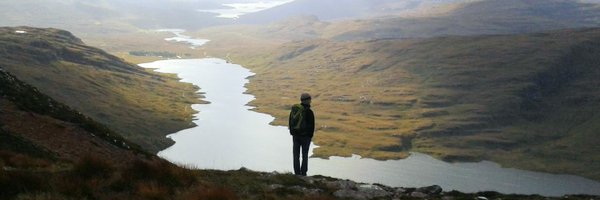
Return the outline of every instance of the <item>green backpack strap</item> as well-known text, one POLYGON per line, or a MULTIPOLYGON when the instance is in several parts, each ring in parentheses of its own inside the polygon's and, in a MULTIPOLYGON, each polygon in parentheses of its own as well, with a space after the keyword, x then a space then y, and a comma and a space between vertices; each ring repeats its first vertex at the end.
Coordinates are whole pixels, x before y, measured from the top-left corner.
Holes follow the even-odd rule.
POLYGON ((294 124, 291 125, 292 129, 299 130, 301 127, 301 123, 303 119, 304 108, 305 107, 300 104, 296 104, 293 106, 292 121, 294 124))

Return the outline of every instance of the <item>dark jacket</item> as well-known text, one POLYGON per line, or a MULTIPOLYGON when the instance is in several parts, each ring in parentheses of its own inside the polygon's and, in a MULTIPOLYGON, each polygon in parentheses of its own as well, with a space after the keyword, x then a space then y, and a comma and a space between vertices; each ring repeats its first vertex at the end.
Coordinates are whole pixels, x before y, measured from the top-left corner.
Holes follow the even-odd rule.
POLYGON ((310 109, 310 105, 302 104, 297 104, 292 107, 290 114, 288 127, 290 131, 290 134, 294 136, 304 136, 313 137, 315 128, 315 123, 314 114, 312 110, 310 109), (290 126, 293 122, 292 121, 292 115, 297 112, 299 112, 299 110, 302 110, 303 114, 302 115, 302 120, 299 126, 301 128, 297 130, 296 130, 290 126), (301 107, 304 109, 299 109, 299 107, 301 107))

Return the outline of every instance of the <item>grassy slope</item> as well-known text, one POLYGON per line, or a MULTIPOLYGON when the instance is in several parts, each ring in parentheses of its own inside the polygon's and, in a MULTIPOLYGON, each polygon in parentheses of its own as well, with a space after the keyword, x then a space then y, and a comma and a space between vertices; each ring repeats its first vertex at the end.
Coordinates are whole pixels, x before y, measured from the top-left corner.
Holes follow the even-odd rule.
MULTIPOLYGON (((573 173, 600 180, 596 171, 598 158, 594 152, 598 152, 594 135, 597 131, 598 117, 593 114, 600 96, 596 91, 598 83, 593 77, 598 75, 594 54, 600 49, 600 29, 558 31, 546 33, 508 36, 447 37, 427 39, 395 40, 380 40, 343 42, 320 39, 286 42, 280 45, 273 42, 261 44, 257 28, 250 34, 241 36, 243 28, 222 28, 205 49, 214 54, 228 55, 232 60, 250 68, 257 73, 248 84, 250 92, 258 97, 251 104, 258 106, 256 110, 277 116, 274 124, 285 125, 290 105, 297 102, 297 95, 304 91, 313 93, 318 126, 316 156, 359 154, 363 156, 384 159, 405 157, 407 151, 422 151, 447 160, 474 160, 487 159, 497 161, 503 165, 543 171, 573 173), (236 43, 245 48, 231 49, 226 46, 236 43)), ((208 29, 198 34, 211 36, 217 31, 208 29)))
POLYGON ((192 126, 191 119, 193 112, 189 104, 197 101, 196 88, 190 84, 179 83, 176 77, 151 72, 125 62, 98 49, 86 46, 78 39, 67 32, 54 29, 38 29, 25 27, 11 28, 6 27, 0 30, 1 66, 21 79, 39 88, 43 92, 62 102, 66 102, 74 108, 117 131, 130 140, 142 145, 145 149, 155 152, 169 146, 172 142, 163 136, 187 127, 192 126), (27 34, 16 34, 14 30, 26 30, 27 34))
MULTIPOLYGON (((3 141, 2 147, 11 146, 8 144, 16 144, 9 148, 2 148, 10 150, 33 150, 29 152, 38 155, 46 155, 40 157, 53 157, 59 154, 59 152, 47 153, 49 149, 63 149, 63 145, 70 146, 67 142, 71 140, 78 142, 70 144, 94 153, 94 150, 104 150, 119 149, 122 151, 128 151, 145 155, 149 155, 138 146, 124 139, 118 134, 103 125, 63 104, 58 102, 44 94, 40 93, 38 89, 27 84, 19 80, 14 76, 0 69, 0 97, 0 122, 2 131, 7 140, 3 141), (39 145, 28 145, 26 141, 31 139, 41 141, 39 145), (88 144, 86 140, 91 140, 94 145, 88 144), (17 134, 11 136, 10 132, 17 134), (106 143, 104 146, 99 143, 106 143)), ((68 156, 65 159, 76 157, 81 157, 81 155, 70 155, 71 153, 60 152, 68 156)), ((105 157, 107 158, 117 159, 114 157, 105 157)), ((72 150, 77 148, 71 147, 72 150)))

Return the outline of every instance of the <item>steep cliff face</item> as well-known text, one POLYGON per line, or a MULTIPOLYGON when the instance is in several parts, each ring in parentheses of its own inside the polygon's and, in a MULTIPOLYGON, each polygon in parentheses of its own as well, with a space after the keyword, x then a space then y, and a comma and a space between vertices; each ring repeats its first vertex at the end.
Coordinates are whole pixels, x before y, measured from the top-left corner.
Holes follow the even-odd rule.
POLYGON ((14 75, 18 78, 36 87, 53 98, 68 105, 99 122, 104 124, 120 133, 125 137, 139 144, 145 149, 155 152, 168 146, 173 142, 163 137, 167 134, 192 126, 191 119, 193 111, 189 105, 197 101, 196 88, 190 84, 181 83, 174 77, 152 72, 126 62, 99 49, 87 46, 79 39, 67 31, 55 29, 43 29, 27 27, 5 27, 0 29, 0 67, 14 75))

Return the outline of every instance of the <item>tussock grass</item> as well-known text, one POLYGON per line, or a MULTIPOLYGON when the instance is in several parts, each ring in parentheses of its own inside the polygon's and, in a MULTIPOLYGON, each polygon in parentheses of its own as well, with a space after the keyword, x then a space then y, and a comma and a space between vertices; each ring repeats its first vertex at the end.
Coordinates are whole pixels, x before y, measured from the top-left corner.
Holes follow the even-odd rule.
POLYGON ((112 163, 111 163, 106 160, 101 159, 101 158, 90 155, 86 155, 79 160, 74 166, 73 172, 82 178, 87 179, 96 177, 100 177, 102 178, 110 176, 113 171, 114 171, 114 167, 112 163))

